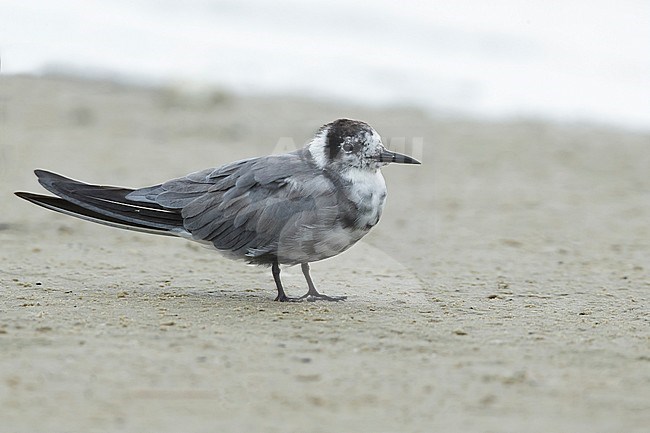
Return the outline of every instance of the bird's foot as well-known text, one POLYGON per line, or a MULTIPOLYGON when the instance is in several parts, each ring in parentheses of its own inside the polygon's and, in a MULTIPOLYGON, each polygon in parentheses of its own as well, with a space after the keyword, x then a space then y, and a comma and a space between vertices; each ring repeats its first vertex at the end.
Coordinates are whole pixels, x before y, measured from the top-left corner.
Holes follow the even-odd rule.
POLYGON ((300 297, 291 297, 284 295, 279 295, 273 300, 280 302, 299 302, 303 301, 312 302, 323 300, 324 301, 330 301, 334 302, 346 300, 348 296, 330 296, 318 293, 314 294, 312 293, 308 293, 300 297))
POLYGON ((279 294, 274 300, 274 301, 283 302, 299 302, 303 300, 303 297, 291 297, 287 296, 284 294, 279 294))
POLYGON ((317 293, 309 293, 309 292, 297 299, 301 300, 305 300, 309 302, 314 302, 320 300, 327 301, 331 301, 335 302, 340 301, 347 299, 347 296, 330 296, 316 292, 317 293))

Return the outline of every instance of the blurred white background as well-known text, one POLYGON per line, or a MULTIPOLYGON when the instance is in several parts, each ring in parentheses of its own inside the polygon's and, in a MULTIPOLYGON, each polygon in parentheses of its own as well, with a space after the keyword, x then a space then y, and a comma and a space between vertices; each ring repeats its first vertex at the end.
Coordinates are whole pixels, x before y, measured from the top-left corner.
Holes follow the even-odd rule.
POLYGON ((500 0, 487 2, 479 0, 433 1, 259 0, 134 0, 1 0, 0 5, 0 51, 3 73, 73 72, 154 84, 171 83, 194 86, 219 86, 239 92, 298 94, 371 104, 417 105, 426 109, 497 119, 507 117, 538 117, 564 121, 593 121, 642 130, 650 130, 650 3, 646 0, 532 0, 528 1, 500 0))

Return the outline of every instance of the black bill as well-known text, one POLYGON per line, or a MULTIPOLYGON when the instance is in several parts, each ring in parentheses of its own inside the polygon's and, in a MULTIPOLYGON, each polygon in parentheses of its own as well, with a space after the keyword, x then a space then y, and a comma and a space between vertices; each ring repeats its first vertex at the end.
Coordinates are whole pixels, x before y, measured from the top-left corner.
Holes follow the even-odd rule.
POLYGON ((402 154, 395 152, 390 151, 384 148, 381 153, 377 158, 381 162, 392 163, 415 164, 421 164, 419 161, 407 155, 402 154))

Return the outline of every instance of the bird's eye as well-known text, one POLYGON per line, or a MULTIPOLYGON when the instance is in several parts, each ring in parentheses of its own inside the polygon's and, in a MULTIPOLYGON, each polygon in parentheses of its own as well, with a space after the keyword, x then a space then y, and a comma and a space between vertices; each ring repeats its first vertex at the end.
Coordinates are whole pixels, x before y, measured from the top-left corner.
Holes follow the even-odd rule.
POLYGON ((352 152, 352 151, 354 147, 351 143, 344 143, 343 146, 343 150, 348 153, 352 152))

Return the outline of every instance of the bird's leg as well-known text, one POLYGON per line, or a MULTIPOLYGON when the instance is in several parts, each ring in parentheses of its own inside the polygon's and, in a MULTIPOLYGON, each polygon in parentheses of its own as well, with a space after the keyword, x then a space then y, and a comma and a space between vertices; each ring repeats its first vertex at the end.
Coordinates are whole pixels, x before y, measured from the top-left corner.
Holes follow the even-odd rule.
POLYGON ((308 285, 308 292, 304 295, 297 299, 305 299, 309 301, 321 300, 334 301, 338 301, 345 300, 348 296, 330 296, 319 293, 315 287, 311 278, 310 273, 310 268, 308 263, 302 263, 301 266, 302 271, 308 285))
POLYGON ((272 272, 278 293, 274 301, 285 302, 297 301, 302 298, 296 298, 288 297, 285 293, 281 282, 280 275, 280 268, 277 260, 275 260, 272 265, 272 272))

